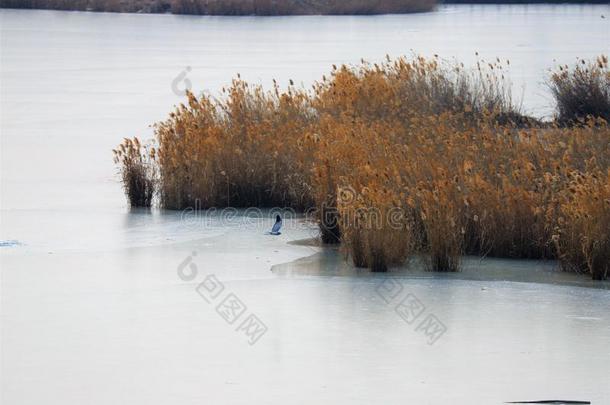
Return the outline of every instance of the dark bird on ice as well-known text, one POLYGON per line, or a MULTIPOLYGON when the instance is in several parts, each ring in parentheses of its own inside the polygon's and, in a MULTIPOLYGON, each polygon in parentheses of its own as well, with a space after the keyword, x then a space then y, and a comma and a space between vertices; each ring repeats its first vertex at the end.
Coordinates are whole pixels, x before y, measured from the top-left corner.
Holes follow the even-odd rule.
POLYGON ((281 234, 280 230, 282 226, 282 219, 280 215, 276 215, 276 221, 272 228, 272 229, 270 233, 272 235, 279 235, 281 234))

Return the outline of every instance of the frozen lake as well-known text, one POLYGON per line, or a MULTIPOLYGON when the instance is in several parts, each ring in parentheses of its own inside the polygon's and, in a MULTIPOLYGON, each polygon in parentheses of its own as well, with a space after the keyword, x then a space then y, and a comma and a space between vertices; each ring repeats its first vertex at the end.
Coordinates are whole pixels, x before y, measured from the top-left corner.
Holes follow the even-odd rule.
POLYGON ((610 7, 606 6, 449 6, 432 13, 405 16, 240 18, 0 10, 1 37, 0 122, 1 399, 6 404, 54 403, 307 404, 313 403, 396 404, 498 404, 508 401, 560 398, 610 404, 610 349, 610 291, 569 275, 557 275, 549 263, 489 261, 483 276, 475 270, 456 276, 397 271, 393 276, 353 272, 336 252, 292 241, 309 238, 314 231, 299 221, 290 221, 280 238, 262 235, 272 221, 224 220, 213 216, 203 223, 186 221, 180 213, 128 211, 110 152, 125 136, 150 137, 150 126, 183 99, 175 93, 190 83, 193 90, 216 93, 236 75, 268 85, 274 77, 284 86, 291 79, 306 86, 329 70, 332 63, 352 63, 414 52, 473 62, 477 51, 484 59, 510 59, 515 96, 523 94, 526 110, 545 116, 550 101, 542 82, 548 67, 610 52, 610 7), (231 324, 215 309, 227 297, 237 297, 246 308, 231 324), (265 325, 264 335, 246 334, 241 324, 253 314, 265 325), (208 287, 225 287, 208 301, 196 289, 205 279, 208 287), (403 302, 420 303, 418 314, 401 312, 403 302), (520 270, 536 272, 536 277, 514 277, 520 270))

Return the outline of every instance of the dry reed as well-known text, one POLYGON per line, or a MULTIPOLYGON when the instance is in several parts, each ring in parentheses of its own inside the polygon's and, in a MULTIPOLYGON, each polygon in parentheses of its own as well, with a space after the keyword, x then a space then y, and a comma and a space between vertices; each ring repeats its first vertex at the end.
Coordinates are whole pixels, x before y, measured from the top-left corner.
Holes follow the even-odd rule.
POLYGON ((607 277, 610 249, 610 128, 602 118, 585 120, 573 127, 540 123, 527 117, 514 106, 504 74, 508 62, 487 64, 481 61, 473 70, 432 60, 398 58, 381 64, 337 67, 308 91, 293 88, 282 91, 277 85, 269 92, 236 79, 219 100, 188 94, 188 105, 182 105, 157 127, 160 202, 166 209, 193 206, 198 199, 203 206, 287 206, 300 209, 317 207, 323 241, 340 243, 356 265, 383 272, 416 254, 423 254, 432 271, 458 271, 463 253, 505 257, 558 259, 566 269, 588 272, 597 279, 607 277))
POLYGON ((610 70, 607 56, 600 56, 596 61, 592 62, 581 60, 572 68, 566 65, 560 67, 551 74, 549 86, 556 105, 556 120, 561 124, 574 124, 585 120, 590 117, 597 118, 602 118, 606 121, 610 121, 610 70))
POLYGON ((134 137, 133 139, 125 138, 118 148, 113 150, 114 162, 120 166, 123 186, 129 202, 132 207, 150 207, 155 193, 157 168, 155 160, 156 158, 156 150, 142 145, 138 139, 134 137))

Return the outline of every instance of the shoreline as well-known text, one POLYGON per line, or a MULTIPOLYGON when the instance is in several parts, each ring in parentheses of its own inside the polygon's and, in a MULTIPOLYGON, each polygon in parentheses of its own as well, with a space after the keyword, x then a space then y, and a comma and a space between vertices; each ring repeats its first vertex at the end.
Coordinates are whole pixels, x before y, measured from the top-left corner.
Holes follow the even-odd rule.
POLYGON ((560 5, 584 5, 607 4, 607 1, 601 0, 588 0, 584 1, 570 0, 560 0, 556 1, 550 0, 480 0, 468 0, 464 1, 456 0, 450 0, 448 1, 440 1, 439 4, 483 5, 487 4, 492 5, 520 5, 537 4, 560 5))
MULTIPOLYGON (((328 12, 311 10, 288 12, 264 12, 218 11, 206 12, 172 11, 170 4, 163 4, 168 7, 158 9, 142 8, 130 8, 116 9, 112 7, 78 7, 78 3, 68 7, 63 4, 35 5, 30 7, 19 4, 13 4, 18 0, 0 0, 0 9, 9 10, 39 10, 96 13, 165 15, 192 16, 239 17, 278 17, 301 16, 373 16, 419 14, 437 11, 439 7, 450 5, 474 5, 478 6, 485 5, 570 5, 605 5, 608 1, 600 0, 588 0, 584 1, 572 0, 561 0, 557 1, 547 0, 469 0, 463 1, 457 0, 441 1, 434 1, 432 5, 424 7, 416 7, 410 10, 396 11, 380 11, 362 12, 358 11, 350 12, 328 12)), ((129 5, 122 5, 118 7, 129 7, 129 5)))
POLYGON ((255 0, 248 2, 234 2, 226 0, 219 0, 205 1, 199 0, 191 1, 167 0, 131 0, 124 2, 113 0, 67 0, 63 1, 51 0, 35 0, 26 4, 18 0, 0 0, 0 8, 17 9, 39 9, 69 11, 101 12, 152 14, 193 15, 224 16, 280 16, 303 15, 362 15, 405 14, 426 12, 433 11, 438 4, 437 0, 404 0, 397 2, 389 0, 373 1, 368 2, 329 0, 304 1, 300 0, 286 0, 282 2, 276 2, 264 0, 255 0))

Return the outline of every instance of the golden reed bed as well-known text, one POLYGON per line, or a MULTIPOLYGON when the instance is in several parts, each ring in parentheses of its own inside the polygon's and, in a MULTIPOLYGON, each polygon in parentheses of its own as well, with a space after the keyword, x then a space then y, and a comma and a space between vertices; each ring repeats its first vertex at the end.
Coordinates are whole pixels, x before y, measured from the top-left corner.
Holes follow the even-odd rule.
POLYGON ((340 242, 355 264, 382 272, 416 254, 425 256, 432 271, 457 271, 464 253, 505 257, 558 259, 566 269, 589 273, 598 280, 607 277, 610 266, 610 133, 607 104, 610 99, 610 73, 605 56, 596 61, 573 68, 563 67, 548 79, 558 103, 557 120, 545 123, 524 115, 514 106, 504 74, 508 61, 480 62, 475 69, 421 58, 388 60, 382 64, 336 67, 309 90, 273 87, 269 92, 236 78, 219 99, 189 95, 187 103, 178 107, 167 120, 156 125, 156 142, 143 147, 137 139, 125 141, 115 152, 115 160, 121 166, 125 188, 132 205, 150 205, 156 192, 160 207, 181 209, 199 204, 205 207, 291 207, 299 210, 316 207, 324 242, 340 242), (572 111, 567 108, 570 92, 583 98, 572 111))

